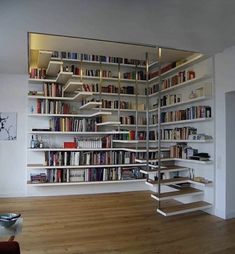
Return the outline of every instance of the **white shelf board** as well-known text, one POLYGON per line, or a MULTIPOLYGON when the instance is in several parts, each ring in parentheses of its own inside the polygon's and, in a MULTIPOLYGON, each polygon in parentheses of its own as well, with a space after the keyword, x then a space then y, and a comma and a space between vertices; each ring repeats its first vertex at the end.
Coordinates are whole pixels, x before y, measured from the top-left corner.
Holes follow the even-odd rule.
POLYGON ((208 100, 212 98, 210 97, 204 96, 200 96, 202 97, 198 97, 193 99, 186 100, 178 103, 170 104, 172 105, 162 106, 161 109, 167 109, 172 107, 176 107, 182 105, 189 104, 200 101, 204 100, 208 100))
MULTIPOLYGON (((141 163, 145 163, 146 166, 147 160, 143 159, 142 159, 135 159, 136 162, 141 163)), ((161 161, 173 161, 176 159, 172 158, 162 158, 161 161)), ((149 159, 148 162, 150 163, 154 163, 158 162, 158 159, 149 159)))
MULTIPOLYGON (((207 164, 212 164, 213 162, 212 160, 206 161, 202 161, 190 159, 173 158, 172 158, 162 158, 161 161, 173 161, 184 162, 189 163, 202 164, 209 165, 207 164)), ((158 161, 158 159, 154 159, 156 160, 149 160, 149 163, 157 163, 158 161)), ((145 160, 137 160, 136 158, 136 162, 145 163, 143 162, 147 163, 147 161, 145 160)), ((149 167, 157 167, 157 165, 153 165, 149 164, 149 167)))
POLYGON ((61 67, 63 64, 63 62, 59 61, 50 61, 46 71, 46 75, 53 77, 57 77, 57 76, 61 69, 61 67))
POLYGON ((199 54, 194 57, 190 59, 182 64, 163 73, 160 75, 163 77, 167 76, 172 73, 178 71, 183 68, 185 68, 190 65, 196 63, 198 61, 203 59, 205 57, 201 54, 199 54))
POLYGON ((37 113, 32 114, 28 114, 29 117, 71 117, 84 118, 88 118, 104 115, 111 115, 111 112, 94 112, 96 113, 88 114, 79 114, 81 115, 77 114, 38 114, 40 113, 36 114, 37 113))
POLYGON ((126 131, 107 131, 91 132, 70 132, 54 131, 31 131, 27 133, 30 134, 42 134, 49 135, 47 134, 56 135, 81 135, 85 136, 92 135, 107 135, 111 134, 109 135, 116 134, 127 134, 130 132, 126 131))
POLYGON ((67 101, 71 101, 74 99, 71 97, 53 97, 38 95, 28 95, 28 99, 40 99, 55 100, 60 100, 67 101))
POLYGON ((97 181, 79 182, 71 182, 51 183, 29 183, 26 185, 37 187, 44 187, 61 186, 68 186, 85 185, 95 185, 112 184, 117 184, 132 183, 145 182, 145 179, 135 179, 131 180, 122 180, 104 181, 97 181))
MULTIPOLYGON (((140 141, 138 140, 113 140, 113 143, 118 143, 131 144, 136 144, 140 141)), ((129 133, 128 131, 127 133, 129 133)))
POLYGON ((149 78, 149 82, 155 82, 159 80, 159 76, 156 76, 150 79, 149 78))
POLYGON ((56 82, 57 83, 64 84, 72 77, 73 73, 71 72, 66 72, 63 71, 59 72, 59 73, 57 77, 56 82))
POLYGON ((203 140, 190 140, 186 139, 188 140, 161 140, 162 143, 212 143, 213 141, 213 139, 203 140))
POLYGON ((85 165, 67 166, 49 166, 37 164, 28 164, 27 167, 27 169, 75 169, 98 168, 109 168, 126 167, 133 167, 144 166, 144 163, 143 165, 139 164, 108 164, 100 165, 102 164, 94 165, 85 165))
POLYGON ((98 76, 91 76, 81 75, 83 76, 79 75, 72 75, 72 78, 80 78, 81 80, 85 79, 89 79, 98 80, 101 78, 98 76))
MULTIPOLYGON (((85 98, 93 95, 93 93, 92 92, 88 92, 83 91, 79 92, 73 97, 72 98, 73 101, 79 101, 83 98, 85 98)), ((80 108, 81 110, 81 107, 80 108)))
POLYGON ((207 118, 200 118, 185 120, 178 121, 168 122, 161 123, 161 126, 170 125, 184 124, 187 123, 199 122, 208 121, 212 120, 211 116, 209 119, 209 117, 207 118))
POLYGON ((157 109, 159 108, 152 108, 154 109, 149 109, 149 113, 153 113, 159 110, 157 109))
MULTIPOLYGON (((176 168, 178 167, 175 168, 167 169, 163 167, 162 166, 160 171, 163 172, 177 172, 182 171, 186 171, 189 169, 186 167, 182 167, 178 168, 180 167, 176 168)), ((155 168, 156 169, 150 170, 141 169, 140 172, 145 173, 143 174, 147 174, 158 173, 159 171, 159 169, 157 165, 155 168)))
POLYGON ((97 123, 96 126, 109 126, 107 125, 112 126, 120 125, 120 122, 117 121, 117 122, 110 121, 108 122, 97 123))
POLYGON ((83 85, 83 83, 78 81, 70 80, 69 79, 63 88, 63 92, 67 92, 71 93, 74 92, 83 85))
POLYGON ((149 98, 156 96, 160 93, 158 92, 154 92, 156 93, 149 94, 149 98))
POLYGON ((52 53, 52 51, 47 51, 39 50, 38 54, 37 65, 38 68, 47 68, 48 65, 50 61, 52 53))
POLYGON ((88 97, 93 95, 93 93, 91 92, 80 92, 78 93, 72 97, 53 97, 38 95, 28 95, 28 99, 41 99, 56 100, 73 101, 80 100, 85 97, 88 97))
POLYGON ((92 102, 89 102, 85 104, 80 107, 80 110, 85 109, 92 109, 96 107, 100 106, 103 104, 100 102, 96 102, 90 101, 92 102))
POLYGON ((114 151, 127 150, 124 148, 28 148, 28 151, 35 152, 42 152, 59 151, 67 151, 71 152, 88 151, 114 151))
POLYGON ((56 81, 56 79, 43 79, 29 78, 28 81, 34 83, 55 83, 56 81))
POLYGON ((136 68, 134 67, 141 68, 145 69, 147 67, 142 65, 137 65, 137 66, 133 64, 116 63, 108 62, 92 61, 78 59, 64 58, 57 58, 53 57, 52 60, 62 60, 64 62, 68 62, 81 63, 81 62, 85 64, 102 65, 118 66, 119 65, 125 67, 136 68))

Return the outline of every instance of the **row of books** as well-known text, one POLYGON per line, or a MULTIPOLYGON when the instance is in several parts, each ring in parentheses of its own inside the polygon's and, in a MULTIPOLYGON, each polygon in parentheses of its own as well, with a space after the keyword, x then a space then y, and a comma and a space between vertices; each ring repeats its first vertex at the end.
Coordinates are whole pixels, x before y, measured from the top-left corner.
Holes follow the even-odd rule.
POLYGON ((95 138, 97 139, 91 138, 82 139, 77 137, 73 138, 75 139, 76 146, 77 148, 86 149, 86 148, 90 149, 95 148, 95 149, 100 148, 111 148, 112 146, 112 136, 110 135, 99 138, 95 138))
MULTIPOLYGON (((161 67, 160 73, 162 74, 182 64, 187 61, 187 59, 183 59, 181 60, 175 61, 169 64, 164 65, 166 66, 161 67)), ((149 79, 151 79, 155 77, 159 76, 159 71, 157 70, 153 70, 155 71, 151 71, 149 74, 149 79)))
POLYGON ((136 155, 137 154, 133 152, 121 151, 91 151, 93 152, 85 151, 84 152, 78 151, 74 152, 70 151, 51 151, 49 152, 45 152, 45 164, 48 166, 68 166, 91 165, 103 165, 122 164, 126 164, 135 163, 136 155))
POLYGON ((99 92, 99 84, 98 83, 94 83, 86 84, 84 83, 82 87, 82 91, 91 92, 99 92))
POLYGON ((160 105, 162 106, 166 106, 181 102, 182 100, 182 95, 180 94, 172 94, 168 95, 165 95, 161 97, 160 105))
POLYGON ((187 71, 181 71, 179 72, 175 75, 169 78, 163 80, 161 86, 161 90, 163 90, 167 88, 171 87, 184 82, 190 80, 195 79, 196 75, 194 71, 193 70, 189 70, 187 71))
POLYGON ((113 85, 109 85, 105 86, 102 86, 101 88, 101 92, 106 93, 118 93, 119 91, 118 87, 117 87, 113 85))
POLYGON ((209 106, 191 106, 193 107, 189 107, 183 110, 172 111, 166 112, 162 112, 161 115, 161 121, 162 123, 166 122, 170 122, 177 121, 194 119, 203 118, 210 118, 211 116, 211 107, 209 106))
POLYGON ((68 103, 60 102, 62 101, 49 100, 41 99, 37 99, 36 104, 36 113, 41 114, 69 114, 70 112, 70 106, 68 103))
POLYGON ((177 144, 175 145, 170 147, 170 156, 171 158, 175 158, 190 159, 192 155, 193 156, 196 153, 198 153, 198 150, 197 149, 193 149, 190 147, 189 147, 185 144, 177 144))
POLYGON ((151 85, 147 91, 147 88, 145 88, 145 95, 150 95, 158 92, 159 90, 159 84, 153 84, 152 87, 151 85))
POLYGON ((136 80, 134 79, 141 80, 146 80, 146 75, 144 71, 137 71, 137 73, 134 71, 130 72, 127 72, 123 73, 123 78, 125 79, 129 79, 136 80))
MULTIPOLYGON (((123 129, 122 131, 128 131, 128 133, 126 134, 115 134, 113 137, 114 140, 134 140, 136 139, 141 141, 142 140, 146 140, 147 131, 137 131, 137 133, 133 130, 127 130, 123 129)), ((157 131, 155 130, 150 130, 149 133, 149 140, 156 140, 157 138, 157 131)))
POLYGON ((71 131, 76 132, 83 132, 87 131, 89 132, 96 131, 96 123, 95 119, 88 119, 82 118, 84 119, 68 118, 69 117, 58 118, 56 117, 49 120, 50 128, 51 131, 56 131, 67 132, 71 131))
POLYGON ((189 139, 190 135, 198 134, 197 133, 197 128, 192 127, 188 126, 190 127, 175 128, 171 129, 162 129, 161 132, 161 139, 164 140, 185 140, 189 139))
POLYGON ((118 57, 108 56, 95 55, 91 54, 81 53, 75 52, 57 51, 53 51, 52 57, 63 59, 72 59, 76 60, 93 61, 97 62, 116 63, 121 63, 135 65, 145 65, 146 62, 144 60, 130 59, 118 57))
POLYGON ((142 179, 143 177, 138 168, 88 168, 86 169, 51 169, 46 171, 46 173, 31 173, 30 177, 31 183, 58 183, 65 182, 63 183, 76 182, 80 182, 103 181, 127 180, 142 179))
POLYGON ((43 88, 44 96, 55 97, 61 97, 62 95, 62 85, 55 83, 48 83, 44 82, 43 84, 43 88))
POLYGON ((44 79, 46 76, 46 69, 44 68, 30 68, 29 77, 33 79, 44 79))

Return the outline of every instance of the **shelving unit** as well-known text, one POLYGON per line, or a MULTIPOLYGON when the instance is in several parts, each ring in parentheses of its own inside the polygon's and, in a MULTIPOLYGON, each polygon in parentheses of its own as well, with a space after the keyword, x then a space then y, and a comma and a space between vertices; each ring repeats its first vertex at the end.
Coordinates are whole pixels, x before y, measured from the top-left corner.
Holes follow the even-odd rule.
MULTIPOLYGON (((29 155, 27 168, 28 170, 28 186, 48 186, 73 186, 87 184, 117 183, 118 182, 125 184, 143 182, 143 175, 139 171, 139 167, 146 165, 137 163, 133 160, 140 153, 146 152, 146 149, 138 150, 137 147, 119 147, 113 140, 120 135, 129 135, 133 127, 137 132, 139 128, 146 128, 146 125, 130 124, 122 124, 119 120, 122 112, 131 114, 138 119, 138 113, 146 114, 145 110, 138 111, 138 107, 121 109, 120 105, 122 100, 128 102, 129 100, 136 105, 138 105, 139 100, 146 100, 143 86, 140 91, 139 88, 145 84, 147 80, 140 80, 137 75, 138 71, 144 72, 146 67, 135 64, 115 63, 110 63, 98 61, 90 61, 83 59, 69 59, 62 57, 54 57, 55 51, 53 50, 50 58, 47 64, 45 76, 35 77, 31 69, 32 76, 29 80, 30 90, 33 89, 28 97, 30 104, 29 108, 30 126, 28 131, 29 137, 33 136, 43 140, 43 148, 28 148, 29 155), (107 97, 117 101, 119 105, 116 109, 112 108, 102 107, 102 101, 107 97), (100 142, 99 148, 95 147, 83 148, 79 146, 80 139, 87 143, 99 140, 100 142), (72 148, 62 148, 64 142, 73 143, 73 138, 77 138, 78 147, 72 148), (86 121, 91 121, 92 128, 89 122, 86 125, 93 130, 81 130, 76 127, 77 121, 83 125, 86 121), (75 182, 69 180, 72 176, 73 170, 77 170, 83 180, 80 179, 75 182), (110 87, 109 82, 113 82, 112 86, 119 91, 114 93, 110 92, 104 93, 101 91, 110 87), (67 156, 80 156, 80 159, 74 165, 71 161, 67 163, 67 156), (33 174, 42 174, 42 180, 33 179, 33 174), (108 148, 103 146, 103 140, 109 138, 108 148), (64 173, 68 174, 66 183, 63 181, 64 173), (102 169, 103 179, 104 180, 100 181, 100 171, 102 169), (65 105, 69 105, 70 111, 64 110, 65 105), (53 127, 48 126, 48 121, 53 123, 53 127), (125 75, 132 75, 134 73, 133 77, 125 78, 125 75), (52 171, 53 176, 53 180, 49 178, 52 171), (94 182, 93 179, 96 173, 97 177, 94 182), (110 72, 113 72, 114 77, 110 76, 110 72), (59 91, 59 95, 53 93, 53 88, 55 93, 59 91), (59 162, 54 157, 60 157, 59 162), (43 162, 46 157, 47 163, 43 162), (87 180, 90 176, 92 174, 91 179, 87 180), (111 120, 113 116, 116 120, 111 120), (97 162, 92 163, 93 159, 97 162), (59 111, 62 106, 62 112, 59 111), (73 127, 69 127, 72 123, 73 127), (58 174, 60 174, 58 181, 58 174)), ((33 68, 39 68, 37 65, 33 68)), ((140 61, 144 62, 145 58, 140 61)))
MULTIPOLYGON (((150 108, 149 113, 158 112, 158 133, 160 133, 161 138, 155 141, 161 149, 162 145, 169 147, 169 152, 160 151, 155 158, 137 159, 136 162, 142 163, 146 162, 147 168, 140 171, 147 175, 148 179, 146 183, 154 193, 150 196, 157 201, 157 212, 165 216, 169 216, 188 212, 210 208, 213 206, 213 188, 214 174, 213 157, 214 153, 213 134, 213 107, 212 64, 211 60, 200 54, 189 55, 184 58, 178 60, 179 64, 175 63, 175 66, 171 66, 167 60, 169 52, 174 53, 175 50, 159 49, 158 61, 150 65, 150 76, 149 85, 150 89, 149 100, 150 108), (175 199, 181 202, 179 206, 167 208, 162 207, 161 200, 175 199), (198 156, 192 157, 198 154, 202 156, 207 156, 208 152, 212 158, 209 159, 198 156), (195 198, 203 201, 195 202, 195 198), (169 163, 174 164, 168 168, 169 163), (200 149, 204 152, 200 154, 200 149)), ((150 148, 152 143, 145 142, 150 148)))
MULTIPOLYGON (((78 43, 71 48, 72 42, 68 39, 70 47, 58 42, 47 44, 55 47, 44 50, 38 49, 32 49, 34 61, 31 61, 29 83, 31 92, 28 96, 30 104, 28 113, 29 121, 29 143, 32 136, 36 137, 44 142, 42 148, 29 148, 27 169, 28 175, 28 185, 32 187, 53 186, 57 188, 61 186, 106 185, 121 183, 127 185, 131 183, 142 184, 147 178, 144 190, 148 187, 157 203, 157 213, 167 216, 209 208, 213 207, 214 157, 214 135, 213 124, 214 120, 213 97, 213 75, 211 59, 197 53, 146 46, 140 46, 132 45, 134 53, 130 49, 130 45, 87 40, 87 52, 83 52, 84 48, 78 43), (182 202, 181 207, 169 208, 162 207, 161 200, 178 199, 182 202), (99 147, 79 147, 79 141, 94 142, 98 140, 102 143, 99 147), (67 156, 79 156, 79 162, 62 164, 67 156), (43 182, 30 179, 30 174, 42 173, 43 182), (77 143, 76 147, 62 147, 66 143, 77 143), (74 170, 78 172, 77 180, 71 180, 76 174, 74 170), (140 57, 132 61, 130 55, 140 57), (97 49, 96 56, 93 49, 97 49), (194 199, 201 199, 197 203, 194 199), (208 159, 202 157, 208 155, 208 159)), ((77 38, 77 42, 81 40, 83 46, 86 39, 77 38)))

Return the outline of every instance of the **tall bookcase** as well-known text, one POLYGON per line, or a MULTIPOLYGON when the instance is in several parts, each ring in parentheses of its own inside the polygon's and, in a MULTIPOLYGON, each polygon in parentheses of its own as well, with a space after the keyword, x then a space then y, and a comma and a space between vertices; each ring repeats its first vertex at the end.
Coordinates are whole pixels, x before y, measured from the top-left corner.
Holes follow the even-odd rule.
MULTIPOLYGON (((158 138, 156 141, 160 150, 156 157, 148 159, 148 167, 140 171, 148 176, 147 183, 153 193, 151 197, 157 201, 157 211, 164 216, 169 216, 199 210, 212 208, 214 197, 213 189, 214 177, 214 146, 213 141, 214 133, 213 116, 214 112, 213 97, 213 78, 212 59, 206 57, 200 54, 188 54, 174 62, 169 63, 167 59, 171 53, 176 55, 179 51, 167 49, 159 49, 159 53, 158 62, 154 63, 150 66, 149 97, 150 111, 156 110, 158 113, 158 138), (164 201, 174 199, 182 203, 165 208, 164 201), (157 104, 157 107, 151 106, 157 104)), ((137 160, 142 164, 145 160, 137 160)))
MULTIPOLYGON (((33 187, 72 186, 97 184, 104 185, 137 183, 143 187, 139 189, 148 189, 152 192, 151 197, 157 201, 157 211, 166 216, 203 209, 211 208, 213 204, 214 167, 213 162, 214 157, 213 98, 213 79, 212 60, 200 54, 151 46, 132 45, 76 38, 71 38, 34 34, 30 43, 28 111, 28 187, 33 187), (180 206, 165 208, 164 202, 169 199, 176 199, 180 206)), ((104 191, 109 192, 108 188, 104 191)))

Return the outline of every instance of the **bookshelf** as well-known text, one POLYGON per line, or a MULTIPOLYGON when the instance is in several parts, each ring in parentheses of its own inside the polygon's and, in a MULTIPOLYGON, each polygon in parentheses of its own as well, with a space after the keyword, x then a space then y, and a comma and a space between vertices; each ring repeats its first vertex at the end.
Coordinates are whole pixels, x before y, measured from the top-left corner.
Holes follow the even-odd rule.
MULTIPOLYGON (((131 45, 77 38, 76 47, 70 38, 59 38, 45 35, 41 46, 33 46, 30 51, 28 110, 29 127, 28 132, 28 185, 32 187, 42 186, 59 188, 61 186, 105 185, 107 192, 119 183, 127 186, 131 183, 139 183, 140 189, 148 189, 156 194, 151 196, 157 201, 157 212, 167 216, 207 208, 213 206, 214 166, 214 132, 213 79, 212 62, 210 58, 197 53, 162 48, 161 54, 157 54, 160 50, 153 46, 131 45), (185 203, 191 203, 191 207, 181 205, 186 208, 168 212, 160 205, 163 199, 174 198, 185 203), (32 135, 38 143, 42 142, 42 147, 30 147, 32 135), (73 147, 65 147, 65 142, 69 143, 73 147), (178 187, 179 193, 164 194, 170 192, 175 192, 178 187), (80 142, 85 142, 86 146, 82 147, 80 142), (200 200, 196 205, 195 198, 200 200), (99 146, 94 145, 97 140, 99 146), (146 185, 142 185, 146 178, 146 185)), ((126 190, 132 190, 130 186, 126 190)))
MULTIPOLYGON (((150 65, 149 94, 149 113, 155 112, 159 113, 158 120, 159 121, 156 138, 156 142, 160 148, 167 146, 168 150, 162 151, 153 158, 143 159, 137 159, 136 162, 148 164, 147 169, 142 169, 141 172, 147 175, 148 179, 146 183, 150 188, 151 192, 156 192, 150 196, 157 201, 157 212, 165 216, 169 216, 192 211, 200 210, 204 207, 207 208, 212 208, 214 200, 213 192, 214 172, 214 148, 213 139, 214 135, 213 118, 213 77, 212 60, 200 54, 192 54, 185 58, 177 60, 180 63, 168 63, 165 56, 166 54, 163 48, 163 55, 159 55, 159 61, 150 65), (169 199, 175 199, 184 203, 179 207, 173 207, 169 210, 163 207, 161 201, 169 199), (188 202, 190 205, 183 204, 188 202), (158 75, 160 71, 162 75, 158 75)), ((150 149, 155 142, 147 142, 150 149)), ((178 52, 174 50, 170 50, 173 54, 178 52)))
MULTIPOLYGON (((135 162, 136 156, 143 151, 132 147, 128 148, 115 145, 114 138, 120 135, 130 135, 130 129, 146 128, 146 125, 138 125, 138 114, 145 115, 144 103, 138 105, 138 97, 143 101, 147 99, 143 88, 138 89, 146 83, 144 79, 145 60, 130 60, 122 58, 113 59, 109 61, 118 61, 117 63, 104 61, 107 57, 102 56, 103 61, 85 60, 88 56, 89 60, 91 55, 80 53, 80 59, 69 59, 61 56, 69 52, 62 52, 39 50, 38 57, 47 59, 43 66, 35 65, 30 67, 29 90, 28 98, 29 102, 29 108, 28 112, 29 122, 28 162, 27 166, 28 176, 28 185, 34 187, 49 186, 70 186, 88 184, 116 183, 120 182, 124 183, 143 182, 144 178, 138 167, 146 165, 135 162), (65 147, 65 142, 72 144, 70 148, 65 147), (109 107, 108 103, 114 104, 115 99, 115 108, 109 107), (132 113, 132 116, 126 116, 125 113, 132 113), (124 125, 118 120, 123 118, 124 125), (106 97, 112 98, 107 102, 106 97), (142 106, 141 112, 137 111, 142 106)), ((100 59, 101 56, 94 56, 100 59)))

